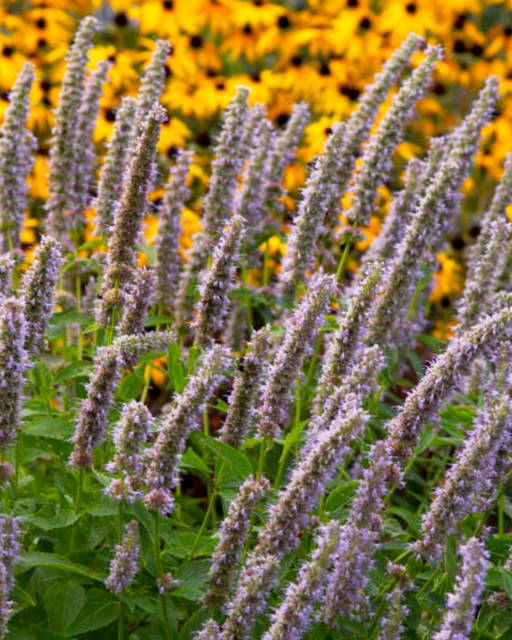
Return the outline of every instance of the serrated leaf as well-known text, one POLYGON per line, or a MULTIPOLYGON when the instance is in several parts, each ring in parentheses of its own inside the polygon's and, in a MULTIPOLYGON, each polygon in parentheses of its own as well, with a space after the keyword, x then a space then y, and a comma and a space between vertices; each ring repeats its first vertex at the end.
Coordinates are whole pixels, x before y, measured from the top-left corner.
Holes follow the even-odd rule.
POLYGON ((55 554, 39 552, 22 552, 18 555, 17 568, 23 571, 36 567, 43 567, 62 570, 74 574, 81 575, 101 581, 105 578, 100 574, 86 566, 80 565, 55 554))
POLYGON ((358 481, 349 481, 335 488, 328 496, 325 503, 325 510, 331 512, 335 511, 345 506, 354 496, 358 485, 358 481))
POLYGON ((70 626, 77 617, 85 602, 86 598, 85 589, 74 580, 53 582, 45 592, 42 599, 43 606, 46 611, 51 630, 63 632, 70 626))
POLYGON ((104 627, 110 624, 119 617, 120 609, 120 604, 108 592, 94 588, 87 592, 86 599, 78 617, 71 626, 67 630, 71 636, 87 633, 104 627))
POLYGON ((228 465, 231 471, 235 473, 239 478, 244 479, 252 473, 252 469, 250 463, 240 451, 235 449, 220 441, 199 432, 193 433, 193 438, 213 453, 218 458, 228 465))

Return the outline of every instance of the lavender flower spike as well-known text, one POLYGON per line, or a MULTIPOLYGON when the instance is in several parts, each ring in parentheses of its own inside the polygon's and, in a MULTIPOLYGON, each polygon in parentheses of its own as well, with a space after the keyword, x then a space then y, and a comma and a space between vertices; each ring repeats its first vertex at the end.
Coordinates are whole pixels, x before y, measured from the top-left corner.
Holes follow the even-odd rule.
POLYGON ((210 618, 205 623, 202 628, 195 636, 195 640, 221 640, 220 629, 217 622, 214 619, 210 618))
POLYGON ((258 615, 262 613, 265 607, 265 596, 274 586, 279 566, 278 558, 270 554, 264 555, 260 554, 251 561, 250 568, 242 573, 238 582, 238 588, 233 600, 228 605, 228 616, 222 628, 221 640, 248 640, 251 636, 252 627, 258 615))
POLYGON ((381 629, 377 640, 400 640, 404 628, 402 623, 404 618, 408 613, 408 609, 403 602, 405 592, 410 586, 410 580, 407 575, 405 567, 400 565, 388 564, 387 573, 395 577, 396 583, 392 591, 389 593, 387 598, 389 603, 388 612, 381 624, 381 629))
POLYGON ((233 210, 233 198, 237 182, 237 176, 240 172, 247 157, 253 141, 247 139, 247 126, 249 115, 247 100, 249 93, 249 89, 243 86, 238 86, 236 95, 231 101, 225 113, 224 122, 218 143, 215 148, 215 154, 208 191, 204 199, 203 208, 204 213, 202 220, 203 231, 209 238, 214 239, 218 236, 219 225, 230 216, 233 210))
POLYGON ((314 275, 309 282, 308 292, 291 316, 287 319, 284 336, 265 381, 263 383, 260 391, 263 402, 258 412, 258 419, 257 430, 259 436, 277 437, 287 421, 297 375, 306 355, 311 352, 320 321, 327 308, 329 296, 334 295, 336 288, 334 277, 320 272, 314 275))
POLYGON ((310 116, 310 111, 307 103, 302 102, 294 105, 291 116, 283 133, 276 138, 270 149, 268 173, 268 178, 265 187, 265 191, 263 199, 266 213, 274 213, 280 206, 279 199, 285 193, 281 185, 285 168, 289 164, 293 161, 298 147, 303 136, 305 127, 310 116))
POLYGON ((201 344, 205 344, 219 338, 225 329, 226 322, 230 305, 229 294, 234 282, 239 251, 245 231, 245 222, 241 215, 235 214, 226 226, 223 236, 219 241, 214 250, 211 265, 205 273, 199 286, 199 301, 197 307, 197 315, 192 325, 195 329, 196 341, 201 344))
POLYGON ((444 617, 441 629, 433 636, 433 640, 469 640, 475 613, 485 587, 485 577, 490 564, 488 559, 489 555, 485 548, 484 543, 476 537, 469 539, 465 545, 461 547, 460 553, 463 559, 462 567, 456 579, 455 589, 447 597, 447 610, 444 617))
POLYGON ((154 289, 154 274, 152 270, 147 268, 143 268, 136 275, 135 280, 127 297, 125 306, 119 329, 120 335, 139 334, 143 333, 149 305, 150 305, 154 289))
POLYGON ((105 581, 106 588, 113 593, 119 594, 132 584, 138 569, 138 560, 140 552, 138 523, 134 520, 125 525, 125 532, 121 544, 115 546, 115 554, 110 565, 109 575, 105 581))
POLYGON ((68 462, 73 466, 79 468, 88 468, 92 463, 92 451, 95 446, 104 439, 108 413, 112 405, 114 392, 120 377, 121 367, 124 363, 119 350, 113 346, 105 346, 98 349, 94 358, 92 375, 87 386, 87 397, 82 402, 79 413, 74 436, 70 439, 74 444, 74 449, 68 462))
POLYGON ((264 365, 264 357, 270 346, 271 334, 269 327, 265 327, 254 333, 242 358, 238 373, 234 381, 233 388, 228 400, 228 411, 223 425, 220 431, 220 440, 225 443, 235 448, 240 446, 251 427, 254 412, 254 406, 257 396, 258 384, 267 371, 264 365))
POLYGON ((498 393, 493 388, 487 391, 484 406, 478 411, 473 430, 467 438, 462 450, 458 452, 456 461, 449 469, 442 485, 436 489, 434 499, 428 511, 422 518, 422 539, 415 543, 414 548, 420 553, 437 562, 441 559, 447 536, 457 531, 463 518, 469 513, 475 513, 485 510, 490 499, 494 497, 499 479, 499 450, 509 447, 512 437, 510 425, 511 405, 507 393, 498 393))
POLYGON ((32 262, 29 268, 24 274, 21 287, 21 294, 27 326, 26 330, 25 345, 27 352, 33 355, 38 352, 53 309, 55 289, 59 274, 60 267, 63 263, 60 244, 51 236, 44 236, 34 254, 32 262))
POLYGON ((128 153, 133 137, 133 122, 136 106, 135 98, 129 97, 124 97, 117 112, 113 133, 108 143, 107 152, 100 173, 98 187, 98 194, 94 203, 96 210, 96 222, 99 232, 104 234, 109 231, 113 222, 116 203, 120 198, 123 186, 123 179, 128 158, 128 153))
POLYGON ((189 319, 198 274, 206 265, 212 245, 217 239, 224 220, 229 220, 234 213, 237 178, 242 169, 253 143, 250 134, 254 133, 254 122, 250 117, 247 101, 249 89, 243 86, 239 86, 235 95, 225 112, 223 125, 215 151, 209 187, 203 202, 202 231, 194 235, 192 247, 180 283, 176 305, 178 321, 183 327, 189 319))
POLYGON ((174 299, 177 293, 181 266, 181 258, 179 254, 179 241, 181 230, 179 222, 181 212, 190 195, 190 191, 186 184, 187 177, 194 152, 185 150, 179 150, 176 160, 176 164, 171 168, 169 179, 165 188, 165 192, 159 214, 158 234, 156 244, 157 261, 155 266, 157 280, 156 285, 158 303, 172 308, 174 304, 174 299))
MULTIPOLYGON (((349 182, 354 162, 361 152, 361 144, 370 132, 374 118, 377 113, 389 90, 399 78, 413 52, 424 44, 424 39, 412 32, 383 66, 382 71, 376 75, 374 83, 367 88, 359 100, 357 107, 346 123, 345 134, 342 145, 339 149, 340 158, 336 175, 332 177, 337 192, 341 197, 349 182)), ((332 227, 338 223, 338 206, 332 206, 329 211, 328 222, 332 227)))
POLYGON ((271 148, 274 135, 272 124, 264 117, 260 124, 257 142, 250 155, 248 165, 243 175, 241 189, 237 192, 235 209, 246 221, 253 234, 265 215, 264 199, 270 172, 270 163, 269 152, 271 148))
POLYGON ((90 16, 83 19, 80 24, 67 58, 67 64, 56 114, 55 126, 52 132, 52 142, 50 150, 50 157, 49 188, 50 196, 47 203, 48 219, 48 231, 58 239, 68 231, 68 222, 65 213, 73 208, 74 198, 74 185, 70 188, 69 182, 70 176, 74 176, 77 170, 75 157, 77 140, 79 111, 84 88, 88 51, 92 45, 92 39, 98 25, 97 20, 90 16))
POLYGON ((332 521, 327 524, 321 526, 316 536, 316 547, 312 553, 310 560, 304 563, 301 567, 295 582, 290 584, 287 588, 282 601, 272 616, 272 624, 268 631, 264 634, 262 640, 300 640, 311 625, 311 616, 315 601, 319 600, 323 591, 325 578, 330 564, 330 557, 337 544, 340 530, 340 525, 336 522, 332 521))
POLYGON ((497 219, 488 223, 490 228, 486 230, 487 242, 482 248, 482 254, 473 256, 471 272, 471 277, 467 278, 463 293, 458 306, 458 321, 457 330, 462 331, 472 326, 485 309, 489 307, 493 296, 499 285, 499 277, 502 271, 503 263, 503 246, 508 244, 512 236, 512 225, 504 219, 497 219))
POLYGON ((20 415, 23 385, 23 374, 27 366, 25 343, 26 326, 23 303, 15 298, 8 298, 1 301, 0 313, 0 448, 4 449, 14 443, 20 423, 20 415))
POLYGON ((433 179, 419 205, 412 222, 389 267, 381 291, 374 304, 367 339, 368 343, 382 343, 389 339, 388 333, 395 327, 398 309, 406 309, 410 302, 416 281, 416 275, 424 261, 431 258, 427 247, 436 247, 446 230, 446 220, 450 220, 450 214, 455 210, 460 187, 469 170, 478 142, 482 128, 490 118, 497 99, 497 80, 491 76, 475 102, 470 113, 450 138, 450 150, 443 159, 434 179, 433 179))
POLYGON ((394 98, 388 111, 364 150, 361 167, 356 177, 354 189, 355 195, 348 212, 347 217, 352 225, 357 227, 366 226, 369 222, 375 196, 376 188, 386 180, 392 165, 390 158, 396 146, 402 138, 405 125, 415 104, 425 91, 436 62, 442 58, 442 48, 438 46, 428 46, 426 52, 426 58, 411 75, 394 98))
POLYGON ((148 65, 145 69, 143 75, 140 88, 137 96, 136 109, 134 117, 136 135, 141 135, 144 127, 144 122, 153 105, 159 101, 165 84, 166 74, 165 63, 171 52, 171 46, 169 42, 160 39, 156 41, 155 49, 148 65))
POLYGON ((259 500, 264 497, 271 486, 265 477, 258 480, 252 477, 248 477, 240 488, 238 494, 231 503, 227 514, 221 525, 219 540, 214 551, 209 572, 210 580, 209 588, 204 597, 204 601, 209 607, 214 606, 219 607, 224 603, 228 596, 237 567, 240 561, 242 551, 250 525, 253 512, 259 500))
POLYGON ((12 276, 15 265, 15 261, 10 253, 0 255, 0 300, 9 296, 12 290, 12 276))
POLYGON ((89 206, 92 199, 91 193, 95 172, 96 157, 92 137, 97 118, 102 87, 111 66, 108 61, 100 61, 97 67, 85 83, 83 100, 78 113, 77 129, 75 143, 75 162, 76 166, 74 190, 74 218, 73 222, 75 227, 81 223, 81 214, 89 206))
POLYGON ((121 357, 125 365, 129 367, 133 367, 141 355, 150 352, 157 352, 166 351, 169 345, 175 338, 175 334, 171 331, 151 331, 151 332, 118 336, 114 341, 114 347, 118 349, 121 357))
POLYGON ((495 348, 502 338, 512 328, 512 308, 505 308, 486 318, 474 327, 450 341, 445 351, 437 357, 418 384, 408 395, 400 411, 388 424, 390 444, 397 459, 403 462, 409 458, 416 446, 419 429, 437 409, 449 393, 452 393, 475 357, 484 351, 495 348))
MULTIPOLYGON (((503 173, 500 182, 496 188, 490 205, 483 217, 481 223, 481 231, 474 246, 470 249, 468 259, 467 281, 473 280, 475 276, 475 271, 478 270, 478 260, 483 254, 490 241, 493 227, 491 223, 504 218, 505 210, 512 199, 512 153, 509 153, 505 159, 503 173)), ((506 267, 510 265, 502 265, 506 267)))
POLYGON ((71 465, 80 468, 85 468, 90 466, 92 462, 92 451, 95 446, 104 439, 108 413, 112 405, 114 393, 119 380, 122 366, 133 366, 141 354, 150 351, 159 351, 167 349, 169 343, 175 338, 171 332, 152 332, 147 334, 123 336, 117 337, 112 346, 101 347, 97 350, 93 364, 93 371, 87 387, 87 396, 80 408, 75 433, 71 440, 75 446, 69 461, 71 465))
POLYGON ((190 432, 199 426, 201 414, 212 394, 222 379, 222 372, 227 362, 227 354, 221 346, 214 346, 203 354, 195 372, 189 379, 187 385, 168 414, 164 417, 156 442, 148 452, 148 465, 146 475, 146 483, 149 490, 144 500, 147 507, 165 514, 171 510, 173 505, 172 491, 178 482, 178 465, 190 432))
POLYGON ((361 610, 368 603, 365 591, 369 581, 369 574, 373 566, 373 558, 377 540, 382 528, 382 519, 379 513, 383 507, 383 489, 399 477, 399 467, 394 463, 386 440, 375 443, 370 453, 368 466, 361 481, 347 521, 341 528, 339 543, 332 560, 334 568, 329 578, 322 608, 322 618, 329 626, 334 627, 339 616, 357 617, 361 610))
POLYGON ((314 401, 315 413, 319 412, 323 406, 326 399, 349 369, 368 320, 368 314, 376 287, 382 275, 382 267, 378 262, 370 266, 366 277, 352 290, 352 295, 348 296, 348 308, 340 315, 338 328, 330 338, 324 359, 314 401))
POLYGON ((330 426, 322 431, 314 445, 300 461, 293 471, 287 487, 280 493, 277 503, 270 507, 268 520, 259 536, 258 543, 248 558, 246 565, 242 570, 237 590, 228 609, 232 611, 225 626, 233 635, 226 635, 222 638, 244 638, 249 635, 255 622, 255 616, 263 610, 270 590, 273 585, 276 571, 283 556, 298 546, 300 530, 307 524, 309 514, 330 479, 348 451, 350 442, 361 434, 368 419, 367 415, 360 409, 360 398, 349 394, 344 405, 330 426), (267 558, 264 571, 264 579, 258 591, 254 592, 247 587, 262 569, 260 564, 267 558))
POLYGON ((13 570, 16 559, 20 549, 18 541, 20 534, 18 519, 7 515, 0 515, 0 638, 7 638, 8 630, 8 622, 13 612, 13 602, 8 598, 15 584, 13 570))
POLYGON ((104 491, 115 500, 126 500, 131 503, 139 496, 144 469, 144 462, 140 451, 141 445, 149 440, 152 417, 146 406, 136 401, 132 401, 123 408, 120 420, 113 433, 113 440, 115 447, 115 454, 113 460, 106 465, 106 470, 111 473, 120 474, 122 478, 113 480, 104 491))
POLYGON ((297 214, 294 220, 287 248, 279 278, 279 292, 281 296, 288 297, 292 296, 297 283, 302 282, 306 270, 311 267, 315 244, 326 215, 331 208, 335 206, 342 194, 337 178, 339 167, 345 160, 340 150, 346 137, 345 125, 337 123, 327 141, 323 153, 316 159, 314 167, 307 180, 297 214))
POLYGON ((126 296, 125 286, 133 280, 136 256, 135 246, 139 236, 142 221, 147 205, 147 196, 150 185, 152 165, 161 122, 166 120, 165 109, 155 104, 146 118, 143 131, 137 143, 127 176, 123 193, 115 214, 113 231, 108 244, 107 269, 102 285, 102 300, 97 312, 97 322, 104 327, 111 317, 116 307, 124 305, 126 296))
POLYGON ((26 179, 32 164, 32 143, 28 137, 25 144, 21 143, 28 133, 31 137, 25 126, 29 109, 29 95, 34 79, 34 66, 27 61, 23 67, 17 78, 10 96, 10 102, 5 113, 5 118, 1 129, 0 146, 0 222, 1 236, 0 251, 4 252, 19 246, 19 234, 23 220, 23 212, 27 204, 28 187, 26 179))

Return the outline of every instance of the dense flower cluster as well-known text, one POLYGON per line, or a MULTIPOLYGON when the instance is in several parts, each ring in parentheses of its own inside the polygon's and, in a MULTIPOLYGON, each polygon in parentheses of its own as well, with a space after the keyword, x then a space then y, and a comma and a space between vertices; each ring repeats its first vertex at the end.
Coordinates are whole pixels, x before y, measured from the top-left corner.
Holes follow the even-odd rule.
MULTIPOLYGON (((278 640, 323 637, 365 639, 502 637, 509 625, 511 419, 512 235, 507 216, 511 197, 511 155, 503 155, 503 173, 491 199, 489 175, 480 172, 475 190, 474 161, 498 179, 486 152, 505 137, 494 128, 504 118, 498 67, 472 72, 455 87, 462 62, 432 39, 442 17, 462 33, 456 54, 496 60, 509 35, 493 33, 499 49, 466 51, 464 42, 477 37, 478 6, 464 11, 409 3, 403 12, 389 0, 375 10, 363 0, 288 5, 259 0, 192 0, 189 8, 179 0, 75 4, 76 15, 84 12, 62 66, 52 39, 67 40, 66 0, 59 0, 59 10, 10 3, 1 35, 2 55, 18 68, 0 134, 0 484, 4 514, 0 514, 0 637, 164 638, 191 637, 225 640, 278 640), (451 340, 441 341, 443 308, 431 313, 450 268, 460 292, 451 340), (469 251, 449 238, 478 219, 482 229, 469 251), (22 34, 23 19, 48 35, 16 46, 8 38, 22 34), (384 63, 372 47, 385 41, 396 46, 384 63), (46 151, 48 174, 42 190, 38 177, 46 151), (383 63, 371 82, 362 82, 378 58, 383 63), (28 223, 44 232, 25 242, 28 223), (180 223, 188 217, 197 223, 183 235, 180 223), (213 146, 210 168, 199 148, 213 146), (37 100, 54 110, 47 122, 37 100), (107 107, 115 124, 104 127, 107 107), (438 122, 448 112, 452 129, 438 122), (435 274, 440 252, 448 256, 435 274), (26 63, 15 47, 35 59, 26 63), (53 106, 52 86, 61 86, 53 106)), ((497 5, 485 15, 485 25, 500 24, 497 5)))

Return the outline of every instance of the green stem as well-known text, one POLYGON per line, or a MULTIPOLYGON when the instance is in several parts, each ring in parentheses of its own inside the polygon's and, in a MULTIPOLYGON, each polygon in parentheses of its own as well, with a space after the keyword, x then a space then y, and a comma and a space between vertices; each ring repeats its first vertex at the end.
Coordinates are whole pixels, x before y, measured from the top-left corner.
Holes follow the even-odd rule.
POLYGON ((196 551, 200 541, 211 515, 212 515, 216 497, 217 497, 217 490, 221 480, 225 466, 224 461, 220 466, 218 474, 214 476, 213 485, 209 497, 208 506, 199 530, 192 546, 192 549, 188 557, 189 562, 192 559, 196 551))
POLYGON ((339 284, 341 282, 344 276, 345 271, 353 241, 353 237, 349 236, 344 246, 342 254, 339 261, 336 273, 336 280, 339 284))
POLYGON ((262 283, 263 287, 267 287, 269 282, 269 244, 268 239, 265 245, 263 259, 263 270, 262 283))
MULTIPOLYGON (((124 505, 123 501, 121 500, 118 505, 117 532, 118 544, 122 544, 123 534, 123 527, 124 505)), ((122 600, 119 601, 120 607, 120 614, 118 620, 118 640, 124 640, 124 610, 122 600)))
POLYGON ((268 440, 266 437, 261 442, 259 454, 258 466, 257 473, 257 480, 261 479, 264 469, 267 450, 268 440))
MULTIPOLYGON (((81 500, 82 500, 83 486, 84 473, 82 467, 78 471, 77 485, 75 497, 75 512, 77 516, 80 516, 81 500)), ((73 526, 71 537, 71 550, 73 551, 75 544, 77 525, 76 521, 73 526)))
MULTIPOLYGON (((156 510, 154 520, 154 539, 155 557, 157 569, 157 576, 159 577, 163 574, 163 570, 161 558, 159 527, 159 512, 156 510)), ((160 602, 165 632, 167 640, 172 640, 172 635, 165 599, 165 595, 163 592, 160 596, 160 602)))
POLYGON ((504 534, 504 505, 505 495, 503 491, 503 487, 501 485, 498 500, 498 534, 504 534))

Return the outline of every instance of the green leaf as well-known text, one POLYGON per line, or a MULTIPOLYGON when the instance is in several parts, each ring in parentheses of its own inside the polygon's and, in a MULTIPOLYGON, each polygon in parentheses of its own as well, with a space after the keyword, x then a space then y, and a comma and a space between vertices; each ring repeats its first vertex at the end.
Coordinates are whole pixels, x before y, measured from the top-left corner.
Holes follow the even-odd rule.
POLYGON ((86 314, 75 311, 66 311, 66 312, 54 314, 51 319, 50 326, 47 331, 46 334, 49 339, 54 339, 60 336, 61 334, 66 328, 71 323, 83 325, 86 324, 90 324, 91 318, 86 314))
POLYGON ((77 361, 72 363, 69 365, 60 369, 54 373, 54 384, 58 384, 62 382, 70 379, 74 379, 80 377, 88 377, 89 374, 92 368, 92 364, 88 362, 81 361, 77 361))
POLYGON ((326 499, 325 506, 326 511, 333 512, 345 506, 354 496, 358 485, 358 481, 349 481, 335 488, 326 499))
POLYGON ((443 422, 446 422, 458 425, 462 424, 470 428, 473 425, 475 413, 475 408, 468 406, 459 406, 449 405, 440 412, 440 416, 443 422))
POLYGON ((77 617, 85 602, 86 598, 85 589, 74 580, 69 580, 65 581, 58 581, 51 584, 44 594, 42 600, 43 606, 46 611, 51 629, 57 631, 65 631, 73 622, 77 617))
POLYGON ((205 435, 200 432, 195 432, 192 439, 198 441, 200 445, 205 447, 211 451, 214 455, 228 465, 230 470, 236 474, 239 478, 244 479, 252 473, 252 469, 250 463, 240 451, 235 449, 220 441, 205 435))
POLYGON ((19 586, 16 583, 11 593, 11 598, 15 601, 19 608, 26 606, 37 606, 36 603, 30 593, 29 593, 19 586))
POLYGON ((501 568, 502 577, 502 581, 503 587, 510 599, 511 597, 512 599, 512 571, 501 568))
POLYGON ((142 375, 138 371, 127 375, 122 379, 117 392, 116 397, 121 399, 126 402, 137 398, 141 393, 144 383, 142 375))
POLYGON ((35 436, 40 437, 61 440, 68 440, 74 434, 74 424, 59 418, 43 417, 29 422, 23 429, 24 433, 35 436))
POLYGON ((64 512, 48 518, 37 516, 23 516, 23 521, 28 523, 37 528, 47 531, 66 527, 76 522, 80 516, 74 512, 64 512))
POLYGON ((191 469, 199 471, 208 474, 209 470, 207 466, 200 456, 191 448, 187 448, 181 459, 180 466, 191 469))
POLYGON ((447 342, 444 340, 436 338, 430 335, 424 334, 419 334, 417 337, 418 341, 422 342, 424 344, 436 353, 442 351, 445 347, 447 342))
POLYGON ((415 534, 419 534, 421 526, 421 519, 415 514, 413 512, 401 507, 395 506, 388 507, 388 511, 400 517, 404 521, 408 524, 411 529, 415 534))
POLYGON ((71 573, 84 576, 98 580, 103 581, 104 577, 100 574, 86 566, 80 565, 60 556, 54 554, 39 552, 21 552, 18 557, 17 563, 17 567, 23 571, 36 567, 43 567, 62 570, 71 573))
POLYGON ((196 560, 183 565, 176 573, 176 577, 180 582, 180 586, 172 592, 173 596, 178 596, 192 601, 201 599, 206 589, 206 585, 208 581, 208 572, 210 560, 196 560))
POLYGON ((107 591, 94 588, 88 591, 85 602, 78 617, 68 630, 69 634, 73 636, 90 632, 104 627, 110 624, 119 617, 120 609, 120 604, 107 591))
MULTIPOLYGON (((166 549, 172 556, 180 559, 184 559, 188 557, 195 542, 197 533, 193 532, 174 530, 164 531, 162 533, 166 543, 166 549)), ((195 553, 196 556, 205 555, 211 555, 215 547, 217 541, 209 536, 202 536, 199 541, 195 553)))

